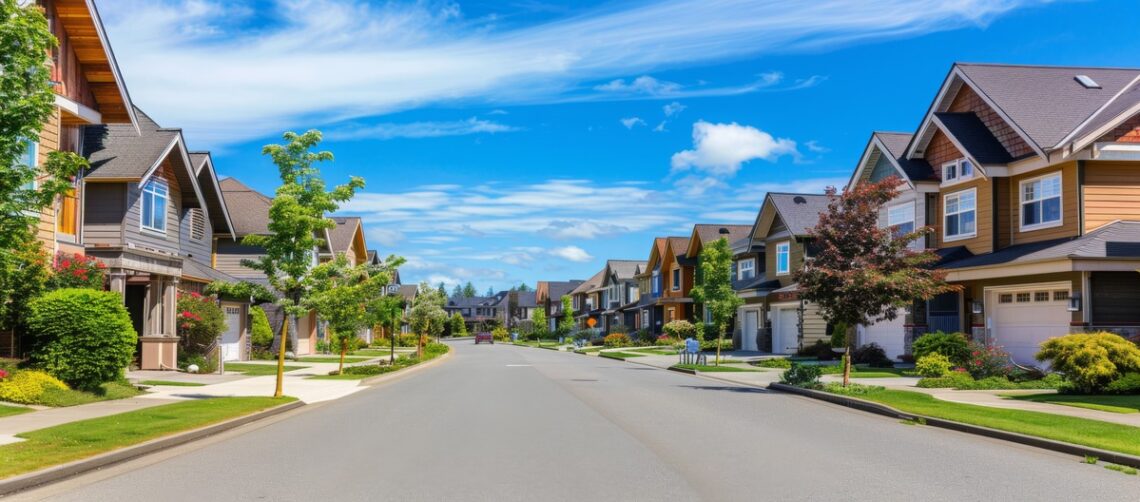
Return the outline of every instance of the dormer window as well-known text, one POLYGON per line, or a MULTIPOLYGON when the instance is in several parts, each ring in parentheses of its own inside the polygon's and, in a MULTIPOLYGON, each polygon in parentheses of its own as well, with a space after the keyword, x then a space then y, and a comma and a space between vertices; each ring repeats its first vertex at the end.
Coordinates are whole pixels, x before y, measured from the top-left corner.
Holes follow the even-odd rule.
POLYGON ((748 259, 737 261, 737 280, 740 281, 751 279, 755 277, 755 267, 756 263, 754 258, 750 258, 748 259))
POLYGON ((162 233, 166 233, 166 215, 169 202, 169 188, 165 180, 152 179, 143 186, 141 225, 142 229, 162 233))
POLYGON ((967 159, 964 158, 943 164, 942 169, 942 184, 948 184, 967 180, 973 178, 975 169, 971 161, 967 159))

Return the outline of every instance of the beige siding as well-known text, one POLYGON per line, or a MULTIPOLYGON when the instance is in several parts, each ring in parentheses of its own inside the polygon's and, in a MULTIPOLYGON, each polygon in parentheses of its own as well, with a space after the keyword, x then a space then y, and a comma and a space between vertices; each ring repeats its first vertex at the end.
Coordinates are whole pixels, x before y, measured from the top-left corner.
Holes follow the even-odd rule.
POLYGON ((1016 176, 1011 178, 1008 197, 1003 199, 1002 204, 1008 205, 1010 217, 1009 226, 1012 231, 1011 245, 1013 245, 1075 236, 1080 234, 1079 221, 1078 181, 1076 162, 1070 162, 1063 165, 1037 171, 1027 174, 1016 176), (1021 232, 1020 227, 1021 210, 1020 197, 1021 191, 1020 184, 1024 181, 1055 173, 1061 171, 1062 179, 1062 225, 1043 229, 1021 232))
MULTIPOLYGON (((51 117, 41 130, 37 152, 37 165, 42 166, 47 162, 48 156, 51 152, 58 151, 60 146, 61 123, 60 110, 56 107, 51 117)), ((47 250, 54 253, 56 249, 56 203, 39 213, 40 218, 36 229, 37 237, 47 250)))
POLYGON ((126 185, 121 183, 87 183, 84 189, 84 241, 89 244, 121 245, 123 241, 123 219, 126 212, 126 185))
POLYGON ((240 279, 264 279, 264 274, 242 265, 242 260, 256 260, 263 256, 261 249, 236 243, 231 239, 225 238, 220 238, 216 240, 215 269, 240 279))
POLYGON ((765 272, 767 277, 771 280, 779 280, 781 287, 788 286, 794 282, 793 275, 803 263, 804 253, 804 245, 790 236, 770 239, 766 241, 765 266, 765 272), (781 242, 790 241, 789 252, 789 273, 786 275, 777 275, 776 268, 776 245, 781 242))
POLYGON ((971 252, 975 254, 989 253, 993 251, 993 188, 991 179, 980 178, 971 181, 955 184, 941 189, 935 213, 939 217, 930 225, 936 229, 935 239, 939 248, 947 248, 959 246, 964 246, 971 252), (945 199, 947 195, 967 190, 972 188, 976 189, 976 234, 973 238, 945 241, 943 234, 943 224, 945 199))
POLYGON ((823 340, 828 338, 827 327, 827 323, 820 314, 819 310, 811 303, 806 303, 804 311, 802 325, 803 346, 807 347, 812 345, 818 340, 823 340))
POLYGON ((1084 165, 1084 183, 1082 187, 1082 193, 1084 201, 1084 231, 1090 231, 1116 220, 1140 220, 1140 174, 1133 163, 1117 162, 1088 161, 1084 165))

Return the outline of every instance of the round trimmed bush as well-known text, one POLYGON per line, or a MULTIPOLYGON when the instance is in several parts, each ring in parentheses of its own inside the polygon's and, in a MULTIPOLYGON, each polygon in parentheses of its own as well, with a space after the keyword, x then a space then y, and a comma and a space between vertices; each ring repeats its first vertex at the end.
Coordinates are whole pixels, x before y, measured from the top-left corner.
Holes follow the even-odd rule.
POLYGON ((604 337, 604 346, 613 348, 624 347, 632 346, 632 341, 628 335, 624 333, 614 333, 604 337))
POLYGON ((919 358, 916 363, 915 368, 916 373, 925 378, 939 378, 951 373, 952 364, 946 356, 938 353, 932 353, 919 358))
POLYGON ((684 320, 676 320, 665 324, 662 329, 664 333, 672 338, 683 340, 690 338, 696 338, 698 335, 696 326, 688 321, 684 320))
POLYGON ((913 353, 916 360, 933 353, 937 353, 946 356, 954 365, 964 365, 970 356, 969 341, 963 333, 947 333, 939 331, 932 333, 928 333, 915 340, 912 347, 913 353))
POLYGON ((138 339, 121 296, 116 293, 85 289, 62 289, 47 294, 32 301, 29 306, 28 330, 35 342, 30 357, 32 364, 48 372, 74 388, 81 390, 99 391, 101 384, 122 378, 124 369, 132 361, 138 339))
POLYGON ((1103 391, 1107 385, 1130 372, 1140 372, 1140 348, 1130 341, 1116 334, 1106 332, 1073 334, 1049 339, 1041 345, 1041 349, 1036 355, 1036 359, 1043 362, 1048 361, 1052 370, 1063 373, 1068 381, 1081 393, 1095 393, 1103 391))
POLYGON ((271 346, 274 338, 274 334, 269 323, 268 318, 263 309, 255 306, 250 309, 251 323, 251 344, 257 347, 267 347, 271 346))

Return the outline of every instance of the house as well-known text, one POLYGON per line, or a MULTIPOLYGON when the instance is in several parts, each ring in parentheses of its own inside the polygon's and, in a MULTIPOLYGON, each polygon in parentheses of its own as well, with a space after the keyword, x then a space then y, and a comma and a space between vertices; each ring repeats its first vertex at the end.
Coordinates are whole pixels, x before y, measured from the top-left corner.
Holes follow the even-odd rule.
POLYGON ((639 272, 636 277, 640 294, 638 302, 634 305, 625 307, 627 311, 635 309, 639 330, 648 329, 654 334, 662 334, 664 308, 659 302, 663 293, 662 258, 667 247, 668 237, 655 237, 648 258, 644 267, 639 267, 639 272))
MULTIPOLYGON (((702 283, 702 272, 700 268, 700 255, 705 246, 709 245, 721 239, 725 239, 731 248, 732 244, 747 238, 751 229, 751 225, 701 224, 695 224, 689 239, 689 243, 686 253, 687 260, 692 263, 694 285, 702 283)), ((711 313, 702 305, 696 304, 694 308, 694 319, 698 318, 706 324, 712 323, 711 313)), ((733 260, 731 273, 735 275, 737 266, 752 267, 752 274, 755 273, 756 262, 744 259, 738 260, 733 260)))
POLYGON ((444 309, 450 317, 457 313, 462 317, 469 331, 474 332, 488 331, 490 325, 503 323, 503 313, 507 308, 508 292, 504 291, 492 296, 481 296, 469 297, 457 296, 450 298, 444 306, 444 309))
POLYGON ((829 331, 817 308, 800 297, 800 288, 792 277, 811 255, 809 231, 818 223, 819 215, 827 209, 828 196, 813 194, 768 193, 765 198, 751 231, 750 245, 737 244, 744 251, 763 248, 764 264, 763 279, 758 276, 750 281, 738 281, 738 293, 747 300, 737 313, 742 325, 741 346, 742 350, 758 350, 781 354, 791 354, 828 336, 829 331))
MULTIPOLYGON (((362 220, 358 217, 339 217, 335 216, 331 218, 336 226, 329 231, 329 249, 321 254, 321 262, 330 261, 343 254, 351 265, 360 265, 369 261, 369 252, 365 238, 362 220)), ((379 263, 379 258, 373 250, 371 259, 379 263)))
POLYGON ((505 307, 499 310, 500 320, 503 326, 513 330, 522 323, 533 319, 534 314, 538 307, 537 300, 537 296, 535 291, 519 291, 513 290, 508 292, 505 302, 505 307))
POLYGON ((419 290, 418 285, 399 285, 395 293, 403 298, 404 310, 403 320, 401 324, 401 334, 407 334, 411 332, 410 323, 410 316, 412 307, 419 290))
POLYGON ((734 292, 743 302, 736 312, 733 330, 733 344, 736 349, 758 350, 762 347, 770 349, 771 345, 767 330, 763 330, 765 323, 766 298, 768 293, 780 287, 778 281, 768 280, 765 268, 766 262, 765 241, 751 238, 751 226, 748 233, 730 244, 733 255, 733 264, 731 272, 731 282, 734 292), (760 341, 761 332, 766 336, 760 341))
POLYGON ((550 332, 554 332, 563 316, 561 298, 568 295, 585 281, 571 280, 569 281, 539 281, 536 285, 535 293, 537 308, 544 310, 548 325, 547 328, 550 332))
POLYGON ((660 293, 657 299, 657 304, 662 307, 662 321, 666 324, 675 320, 695 320, 693 299, 688 295, 695 281, 697 260, 688 256, 690 237, 669 237, 665 239, 664 249, 660 256, 659 269, 655 271, 661 284, 660 293))
POLYGON ((604 278, 605 270, 604 268, 580 284, 568 294, 572 297, 574 316, 578 329, 602 328, 602 310, 600 303, 600 287, 604 278), (593 323, 591 326, 591 318, 593 323))
MULTIPOLYGON (((229 208, 233 223, 231 234, 215 236, 212 261, 216 269, 237 279, 269 286, 268 278, 262 272, 243 265, 246 260, 255 261, 264 256, 264 249, 244 244, 242 240, 248 235, 269 235, 269 210, 273 199, 252 189, 234 178, 224 178, 219 184, 225 205, 229 208)), ((318 322, 316 311, 298 318, 290 330, 288 342, 296 355, 307 355, 315 353, 318 339, 318 322)), ((264 305, 264 309, 275 332, 280 330, 284 317, 276 305, 264 305)), ((319 256, 331 254, 331 242, 330 231, 321 234, 321 245, 312 252, 315 266, 319 256)))
POLYGON ((635 319, 633 323, 628 323, 622 307, 637 302, 639 298, 639 288, 636 277, 639 270, 645 266, 646 261, 628 260, 608 260, 603 270, 601 283, 588 293, 596 295, 597 305, 601 310, 599 323, 597 327, 601 328, 603 334, 607 334, 617 327, 622 327, 627 333, 639 329, 635 319))
POLYGON ((917 129, 900 154, 902 160, 929 164, 937 181, 937 191, 922 195, 934 233, 929 244, 944 257, 939 267, 947 272, 947 280, 964 288, 944 301, 930 302, 924 314, 930 329, 959 330, 1006 349, 1017 362, 1030 363, 1043 340, 1075 331, 1108 329, 1131 337, 1140 333, 1140 282, 1140 205, 1135 203, 1140 193, 1140 69, 976 64, 954 63, 917 129))

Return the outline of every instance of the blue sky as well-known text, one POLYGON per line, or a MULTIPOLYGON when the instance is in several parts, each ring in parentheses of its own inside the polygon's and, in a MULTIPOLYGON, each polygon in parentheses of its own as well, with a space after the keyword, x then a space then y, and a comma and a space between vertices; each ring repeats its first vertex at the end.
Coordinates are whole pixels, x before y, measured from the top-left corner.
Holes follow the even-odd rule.
POLYGON ((271 195, 277 172, 259 150, 286 130, 322 129, 337 160, 322 169, 331 183, 355 174, 366 178, 366 190, 342 211, 365 217, 370 248, 407 257, 404 281, 473 282, 481 290, 525 282, 589 277, 609 258, 645 259, 654 235, 687 235, 693 223, 751 223, 766 191, 815 191, 846 181, 872 130, 913 130, 953 61, 1137 67, 1136 12, 1132 1, 1052 2, 1024 0, 888 1, 883 2, 690 0, 655 2, 488 1, 403 3, 356 0, 97 0, 134 102, 167 127, 184 127, 191 148, 213 150, 217 169, 271 195))

